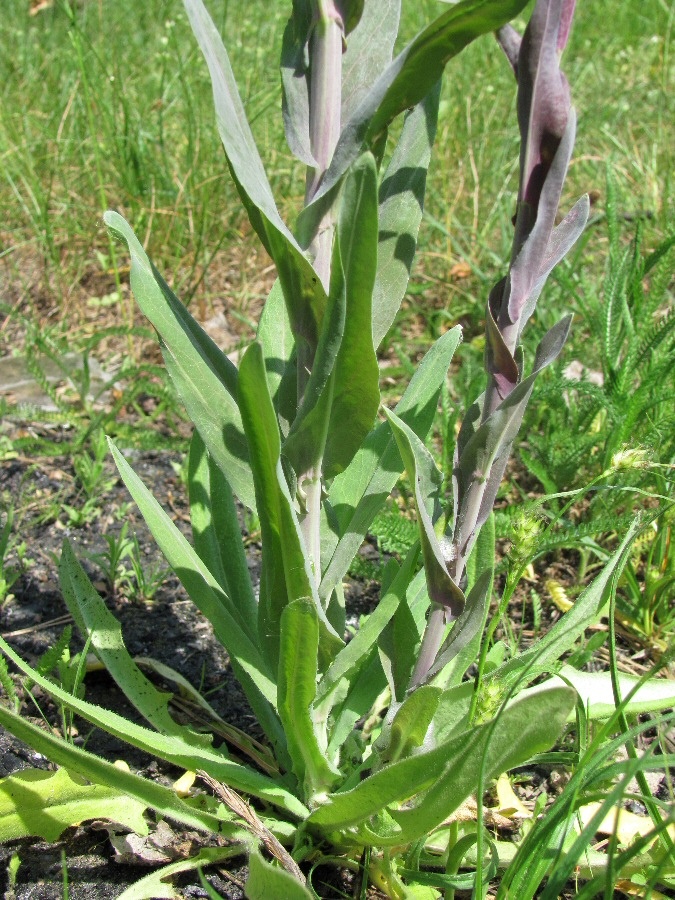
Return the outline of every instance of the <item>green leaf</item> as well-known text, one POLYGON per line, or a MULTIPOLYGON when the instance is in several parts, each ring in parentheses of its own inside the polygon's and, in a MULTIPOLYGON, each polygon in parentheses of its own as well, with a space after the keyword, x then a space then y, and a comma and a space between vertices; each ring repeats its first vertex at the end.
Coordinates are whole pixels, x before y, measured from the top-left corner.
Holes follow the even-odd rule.
POLYGON ((235 502, 229 483, 208 453, 199 432, 195 431, 191 441, 188 462, 188 486, 191 522, 194 546, 197 553, 224 592, 232 601, 231 612, 236 612, 238 623, 253 642, 257 642, 257 606, 249 573, 235 502))
POLYGON ((378 252, 377 170, 373 156, 367 152, 357 161, 348 174, 341 200, 336 239, 343 270, 346 299, 346 317, 344 333, 335 364, 334 381, 323 468, 325 477, 333 477, 347 467, 373 426, 379 405, 379 368, 372 338, 372 296, 375 278, 374 260, 378 252))
POLYGON ((555 664, 565 652, 569 650, 589 626, 599 621, 609 601, 609 590, 617 572, 621 572, 640 524, 635 521, 617 549, 607 562, 601 572, 576 600, 573 605, 535 645, 502 665, 487 676, 485 680, 495 679, 499 682, 529 672, 531 678, 555 664))
POLYGON ((556 694, 548 695, 545 710, 535 698, 519 699, 499 713, 496 719, 457 736, 432 750, 418 754, 390 765, 367 778, 352 790, 332 795, 328 801, 309 816, 308 824, 335 830, 358 827, 359 839, 369 843, 388 846, 405 844, 421 838, 442 822, 476 789, 483 764, 486 777, 493 777, 527 760, 531 755, 549 749, 561 732, 574 701, 572 689, 558 689, 556 694), (368 826, 366 821, 384 810, 388 813, 388 831, 379 832, 375 820, 368 826))
POLYGON ((212 85, 218 128, 232 176, 252 226, 275 263, 295 336, 303 338, 312 349, 316 347, 326 303, 326 297, 319 278, 280 216, 244 111, 227 54, 217 30, 201 0, 184 0, 188 17, 209 69, 212 85))
POLYGON ((382 736, 378 741, 378 746, 382 748, 381 753, 382 758, 390 763, 409 756, 411 752, 422 745, 434 715, 437 709, 442 692, 441 688, 427 685, 419 687, 408 696, 396 712, 389 726, 383 729, 382 736))
POLYGON ((463 610, 465 602, 464 593, 455 582, 449 572, 442 548, 434 530, 434 523, 441 511, 439 499, 442 477, 426 447, 409 427, 391 411, 385 410, 410 481, 413 486, 428 594, 431 600, 449 611, 453 619, 457 619, 463 610))
POLYGON ((167 368, 191 419, 199 430, 206 445, 242 503, 254 511, 255 505, 247 448, 237 404, 237 369, 201 328, 171 291, 154 267, 128 223, 117 212, 107 211, 104 216, 105 223, 127 243, 131 256, 131 286, 139 306, 159 334, 167 368))
POLYGON ((233 668, 262 726, 274 744, 278 753, 283 755, 285 743, 280 723, 274 709, 276 702, 276 687, 271 678, 270 671, 257 646, 238 623, 239 612, 177 527, 133 471, 117 448, 110 442, 111 450, 121 476, 161 550, 195 604, 211 623, 217 638, 228 651, 233 668))
MULTIPOLYGON (((327 558, 323 565, 323 575, 319 589, 321 598, 328 598, 335 586, 341 582, 360 546, 370 524, 390 493, 404 468, 389 423, 381 423, 368 437, 346 470, 334 479, 329 492, 329 502, 335 530, 332 535, 324 533, 322 550, 327 558)), ((461 329, 457 327, 443 335, 426 354, 396 408, 396 414, 423 440, 428 433, 436 411, 441 385, 446 376, 451 359, 461 337, 461 329)))
MULTIPOLYGON (((214 778, 232 786, 237 790, 260 797, 300 818, 307 814, 306 809, 294 795, 271 779, 245 766, 230 760, 218 750, 186 743, 180 735, 167 736, 139 725, 113 712, 71 695, 45 677, 41 676, 16 654, 4 640, 0 637, 0 648, 23 673, 27 675, 47 693, 88 721, 124 741, 150 754, 158 756, 178 766, 191 771, 201 768, 214 778)), ((70 764, 65 758, 50 756, 54 761, 82 774, 91 780, 99 780, 88 775, 86 771, 70 764)), ((13 724, 5 726, 23 740, 13 724)), ((28 741, 38 750, 38 745, 28 741)))
POLYGON ((319 622, 315 605, 309 600, 294 600, 284 609, 281 619, 281 631, 279 677, 279 713, 286 730, 289 751, 293 764, 293 770, 306 796, 311 797, 326 791, 340 773, 331 768, 320 747, 311 712, 316 693, 319 639, 319 622))
POLYGON ((318 600, 314 579, 280 461, 280 436, 274 411, 268 391, 261 345, 253 343, 246 351, 240 365, 239 402, 249 447, 262 535, 263 557, 260 592, 258 629, 266 649, 266 656, 272 667, 278 667, 281 616, 285 607, 293 600, 309 598, 314 602, 322 625, 322 641, 325 653, 332 657, 342 643, 328 622, 318 600))
POLYGON ((273 286, 263 308, 258 325, 256 340, 262 345, 269 392, 278 417, 281 434, 286 436, 297 413, 297 369, 295 363, 295 344, 281 287, 277 279, 273 286))
POLYGON ((410 552, 373 612, 367 616, 354 636, 339 653, 319 683, 317 690, 317 703, 321 702, 335 687, 342 678, 353 679, 354 674, 370 654, 382 631, 390 621, 404 597, 418 558, 419 550, 416 546, 410 552))
POLYGON ((245 885, 246 897, 250 900, 271 900, 271 898, 284 898, 284 900, 312 900, 314 895, 290 873, 276 865, 266 861, 256 850, 250 852, 249 863, 249 874, 245 885))
POLYGON ((173 790, 151 780, 143 778, 116 766, 49 733, 0 706, 0 724, 15 736, 57 764, 97 784, 106 786, 112 790, 123 793, 143 807, 150 807, 165 816, 201 831, 220 833, 232 839, 248 843, 248 833, 238 826, 179 798, 173 790))
POLYGON ((211 739, 175 722, 168 711, 168 704, 172 694, 159 692, 143 674, 129 654, 124 644, 120 624, 108 609, 75 556, 69 542, 65 539, 59 566, 59 576, 64 598, 68 607, 84 636, 90 637, 91 647, 125 695, 141 714, 158 730, 168 735, 179 735, 188 743, 209 746, 211 739))
POLYGON ((347 466, 373 426, 379 404, 379 368, 372 340, 372 302, 378 235, 377 202, 377 173, 374 158, 367 152, 354 165, 347 176, 342 197, 333 247, 328 309, 324 319, 316 355, 302 403, 282 450, 298 476, 312 468, 321 466, 324 477, 331 478, 347 466))
MULTIPOLYGON (((560 677, 555 676, 523 692, 521 696, 539 694, 568 683, 576 690, 589 718, 595 720, 609 719, 616 711, 611 675, 609 672, 584 672, 567 665, 560 670, 560 677)), ((638 689, 626 703, 623 708, 625 715, 632 716, 650 712, 657 713, 675 706, 675 682, 667 679, 652 678, 640 684, 641 679, 619 672, 618 679, 623 699, 639 685, 638 689)), ((573 710, 568 720, 572 723, 577 719, 573 710)))
POLYGON ((203 847, 196 856, 169 864, 153 871, 133 884, 121 893, 116 900, 180 900, 181 896, 165 881, 172 876, 222 862, 242 854, 242 850, 240 845, 235 844, 227 847, 203 847))
POLYGON ((36 835, 49 842, 56 841, 65 829, 91 819, 104 819, 143 835, 149 832, 143 814, 148 805, 131 798, 115 788, 89 783, 79 775, 72 775, 63 768, 53 772, 35 769, 24 769, 0 780, 0 843, 36 835))
POLYGON ((342 60, 341 121, 346 123, 356 110, 374 83, 391 62, 399 26, 401 0, 379 0, 374 4, 372 0, 365 5, 359 22, 347 38, 345 51, 342 60))
MULTIPOLYGON (((416 248, 417 237, 423 212, 427 173, 431 157, 431 150, 435 139, 440 91, 440 83, 406 115, 402 131, 380 185, 379 194, 379 237, 376 278, 373 293, 373 341, 378 348, 392 324, 405 294, 410 276, 416 248)), ((374 10, 377 4, 370 4, 374 10)))
POLYGON ((365 146, 371 144, 398 114, 420 102, 432 89, 439 80, 448 61, 472 41, 481 35, 497 30, 520 12, 526 4, 526 0, 462 0, 443 13, 414 39, 392 62, 372 86, 343 128, 328 171, 314 200, 303 212, 299 224, 302 242, 308 241, 327 207, 331 204, 336 186, 365 146))

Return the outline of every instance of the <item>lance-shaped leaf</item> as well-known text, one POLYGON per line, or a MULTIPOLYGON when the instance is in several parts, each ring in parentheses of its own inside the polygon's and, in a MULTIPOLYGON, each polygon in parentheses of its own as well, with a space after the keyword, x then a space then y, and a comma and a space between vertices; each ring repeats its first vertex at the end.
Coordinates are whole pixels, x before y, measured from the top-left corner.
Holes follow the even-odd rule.
POLYGON ((609 602, 609 593, 617 572, 621 572, 625 565, 628 553, 640 524, 636 521, 598 575, 576 600, 572 606, 534 646, 508 661, 487 676, 486 680, 495 679, 501 682, 527 672, 534 678, 540 671, 549 669, 563 654, 569 650, 589 626, 599 621, 609 602))
POLYGON ((441 513, 439 498, 442 476, 424 445, 410 428, 391 411, 384 410, 389 422, 410 481, 413 486, 428 593, 432 602, 444 607, 451 619, 458 619, 464 607, 465 596, 450 574, 448 568, 450 560, 445 558, 444 553, 434 529, 434 522, 441 513))
POLYGON ((372 86, 343 128, 330 165, 315 199, 302 213, 299 222, 301 244, 309 245, 318 224, 331 204, 336 186, 365 146, 374 140, 398 114, 420 102, 430 91, 440 78, 447 62, 473 40, 483 34, 496 30, 520 12, 525 5, 526 0, 462 0, 440 16, 416 37, 392 62, 372 86))
POLYGON ((309 817, 308 823, 333 830, 357 827, 360 840, 386 846, 407 844, 425 835, 442 822, 474 791, 482 768, 489 779, 520 764, 536 753, 549 749, 561 733, 574 700, 574 691, 560 687, 555 695, 548 695, 545 713, 535 698, 520 699, 501 711, 495 720, 458 735, 432 750, 393 763, 367 778, 352 790, 335 794, 309 817), (376 831, 376 821, 365 824, 371 817, 377 817, 384 810, 388 813, 385 830, 376 831))
POLYGON ((346 49, 343 55, 342 66, 341 122, 348 121, 372 86, 390 63, 392 58, 399 27, 401 0, 379 0, 375 3, 371 1, 365 4, 359 23, 347 36, 346 49))
POLYGON ((339 653, 319 683, 317 690, 317 704, 334 690, 338 682, 344 678, 352 679, 377 642, 382 631, 389 622, 404 598, 418 557, 418 547, 411 549, 388 589, 384 593, 374 611, 367 617, 354 636, 339 653))
POLYGON ((297 415, 297 368, 295 356, 295 343, 280 283, 276 280, 263 307, 255 339, 262 345, 269 392, 278 417, 280 430, 283 436, 287 435, 291 424, 297 415))
MULTIPOLYGON (((214 778, 228 784, 237 790, 262 798, 302 819, 307 813, 306 808, 291 792, 271 779, 248 767, 228 759, 218 751, 210 747, 186 743, 180 735, 173 734, 169 736, 139 725, 120 715, 74 696, 40 674, 26 663, 0 637, 0 649, 23 673, 66 708, 72 710, 87 721, 131 745, 192 772, 196 768, 203 769, 214 778)), ((115 780, 95 778, 87 771, 71 763, 66 757, 58 757, 51 753, 46 754, 50 759, 100 783, 117 784, 115 780)), ((11 732, 23 739, 11 718, 11 726, 1 721, 11 732)), ((30 740, 31 746, 39 749, 39 745, 30 740)), ((12 714, 0 707, 0 713, 12 714)), ((73 746, 63 742, 67 748, 73 746)))
POLYGON ((412 569, 404 574, 403 569, 408 563, 408 556, 392 584, 391 590, 400 579, 407 578, 399 587, 402 597, 392 619, 382 633, 378 641, 378 650, 380 661, 390 687, 393 700, 402 703, 418 659, 420 643, 426 622, 426 613, 430 602, 426 588, 426 580, 424 568, 412 577, 412 569))
POLYGON ((131 255, 131 286, 139 306, 159 335, 166 364, 179 395, 215 461, 227 478, 234 492, 245 505, 254 510, 255 504, 247 447, 236 399, 237 385, 237 369, 201 328, 171 291, 152 264, 130 226, 118 213, 110 211, 104 214, 104 222, 126 241, 131 255))
MULTIPOLYGON (((442 646, 425 680, 430 681, 438 675, 464 651, 470 647, 472 651, 475 644, 475 638, 480 635, 485 625, 490 601, 494 570, 490 570, 483 573, 466 597, 465 607, 442 646)), ((457 675, 461 676, 473 659, 469 659, 465 656, 463 661, 467 664, 457 666, 457 675)))
MULTIPOLYGON (((323 535, 324 572, 319 590, 322 597, 328 597, 347 571, 363 540, 369 526, 402 472, 403 466, 389 423, 381 423, 368 437, 346 470, 335 478, 330 488, 329 499, 335 530, 323 535)), ((461 329, 457 327, 443 335, 426 354, 395 409, 396 414, 423 440, 427 435, 436 412, 440 390, 455 350, 461 338, 461 329)))
POLYGON ((248 843, 248 835, 242 828, 235 824, 190 804, 179 798, 175 791, 168 787, 120 768, 49 733, 6 709, 0 707, 0 725, 57 764, 97 784, 105 785, 123 792, 140 804, 154 809, 161 814, 181 823, 201 831, 219 833, 234 840, 248 843))
POLYGON ((479 408, 472 409, 464 420, 458 441, 454 474, 456 513, 453 539, 462 554, 469 555, 476 531, 486 520, 491 511, 506 465, 512 444, 517 434, 536 379, 540 372, 557 358, 566 340, 572 317, 565 317, 544 336, 537 349, 532 373, 518 385, 486 420, 479 426, 479 408))
POLYGON ((326 299, 320 280, 287 227, 279 215, 269 183, 246 117, 227 54, 217 30, 201 0, 184 0, 190 22, 208 66, 211 78, 218 127, 231 173, 252 225, 269 254, 275 262, 295 335, 300 336, 314 349, 317 342, 326 299))
POLYGON ((195 431, 191 441, 188 462, 188 486, 192 532, 195 549, 200 557, 239 613, 238 621, 252 640, 257 641, 257 605, 253 592, 239 521, 232 491, 226 479, 210 457, 198 431, 195 431))
POLYGON ((225 593, 181 532, 126 461, 115 445, 109 442, 113 456, 123 481, 137 505, 159 547, 195 604, 211 623, 218 639, 227 650, 234 670, 262 726, 278 752, 283 756, 285 739, 274 708, 276 704, 276 689, 268 666, 255 643, 248 637, 248 633, 239 623, 240 612, 225 593))
POLYGON ((322 637, 321 641, 322 663, 324 668, 343 643, 329 624, 319 603, 313 575, 281 464, 279 430, 268 388, 261 345, 253 342, 242 358, 239 375, 239 399, 242 418, 248 442, 262 535, 263 552, 258 621, 258 630, 271 666, 278 668, 281 615, 286 605, 293 600, 309 598, 315 603, 321 624, 322 637))
POLYGON ((128 652, 123 640, 120 624, 108 609, 75 556, 69 542, 64 541, 59 568, 60 583, 65 601, 84 637, 89 636, 93 650, 128 699, 150 724, 167 735, 180 735, 185 742, 205 746, 211 745, 211 738, 174 721, 168 710, 168 703, 172 695, 157 690, 141 671, 128 652))
POLYGON ((391 326, 405 294, 411 271, 419 228, 423 212, 427 173, 436 132, 440 87, 440 80, 423 100, 406 115, 402 131, 380 185, 379 196, 379 242, 377 250, 377 269, 373 295, 373 343, 378 347, 391 326))
POLYGON ((377 172, 373 156, 368 152, 354 165, 345 183, 333 249, 328 309, 324 322, 314 364, 297 418, 284 445, 283 451, 298 475, 321 462, 324 476, 330 478, 346 468, 372 427, 379 404, 379 369, 371 335, 373 285, 375 276, 373 261, 377 253, 378 222, 377 217, 377 172))
POLYGON ((316 682, 318 667, 319 633, 319 622, 316 607, 310 600, 293 600, 285 608, 281 617, 280 659, 278 683, 279 699, 279 713, 286 730, 293 771, 306 796, 312 797, 317 793, 324 794, 339 775, 338 771, 331 768, 320 746, 311 712, 316 693, 316 682))

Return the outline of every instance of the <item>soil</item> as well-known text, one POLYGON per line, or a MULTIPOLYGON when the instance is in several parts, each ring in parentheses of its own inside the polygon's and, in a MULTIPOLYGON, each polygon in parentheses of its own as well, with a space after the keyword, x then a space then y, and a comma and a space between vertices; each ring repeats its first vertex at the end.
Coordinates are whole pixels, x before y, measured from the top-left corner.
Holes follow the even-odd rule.
MULTIPOLYGON (((27 543, 24 556, 29 561, 0 610, 0 633, 31 664, 58 640, 70 620, 58 586, 57 561, 64 538, 68 539, 108 606, 120 622, 127 648, 135 657, 151 657, 170 666, 204 692, 219 716, 257 738, 263 738, 245 697, 230 671, 227 654, 214 638, 208 621, 197 611, 174 576, 168 573, 151 598, 140 597, 132 579, 120 579, 112 586, 90 556, 107 550, 107 539, 119 536, 125 521, 130 535, 136 537, 145 573, 163 568, 163 561, 138 511, 132 504, 111 463, 106 463, 94 517, 78 529, 71 525, 65 509, 83 501, 68 455, 40 459, 17 456, 0 463, 0 506, 15 509, 14 533, 27 543)), ((67 830, 56 844, 33 840, 14 841, 0 847, 0 894, 9 900, 50 900, 67 896, 72 900, 102 900, 115 897, 149 871, 138 864, 126 863, 112 845, 109 833, 94 823, 67 830), (9 860, 16 853, 21 862, 14 886, 9 886, 9 860), (68 890, 65 894, 63 873, 67 873, 68 890)), ((180 474, 183 458, 180 452, 129 451, 129 461, 179 527, 188 534, 189 516, 180 474)), ((132 770, 168 785, 183 772, 137 750, 76 718, 74 742, 109 760, 123 759, 132 770)), ((26 767, 53 768, 46 759, 0 729, 0 778, 26 767)), ((135 720, 136 715, 105 671, 90 671, 86 678, 86 698, 135 720)), ((222 897, 239 900, 247 874, 245 858, 229 862, 226 869, 209 870, 209 881, 222 897)), ((313 884, 321 898, 354 896, 354 875, 326 868, 313 873, 313 884)), ((374 583, 353 582, 347 601, 352 618, 372 608, 378 597, 374 583)), ((187 873, 171 881, 184 899, 208 896, 195 873, 187 873)), ((256 534, 247 532, 247 520, 242 516, 242 532, 246 538, 249 567, 255 584, 259 567, 259 547, 256 534)), ((50 725, 60 726, 56 708, 38 688, 32 691, 50 725)), ((24 701, 22 714, 41 724, 36 708, 24 701)), ((183 834, 176 825, 175 844, 180 848, 196 836, 183 834)), ((77 652, 83 644, 74 627, 70 651, 77 652)), ((534 637, 523 620, 515 625, 525 639, 534 637)), ((368 898, 383 896, 371 890, 368 898)))
MULTIPOLYGON (((258 739, 264 737, 230 668, 227 654, 213 635, 210 624, 194 606, 175 576, 168 572, 151 600, 139 597, 133 579, 120 579, 113 587, 90 557, 108 550, 106 538, 119 538, 124 521, 138 543, 145 572, 165 569, 165 563, 111 462, 100 480, 106 489, 100 496, 94 519, 78 528, 69 525, 65 508, 83 502, 69 456, 40 459, 12 458, 0 463, 0 495, 2 508, 15 510, 14 532, 26 543, 24 572, 12 586, 10 596, 0 607, 0 633, 23 658, 33 665, 56 642, 72 621, 59 590, 57 561, 66 538, 121 625, 126 646, 134 657, 150 657, 169 666, 201 690, 220 717, 258 739), (45 510, 54 509, 54 515, 43 520, 45 510)), ((67 830, 56 844, 28 839, 0 845, 0 895, 10 900, 62 899, 65 870, 70 900, 102 900, 115 897, 149 871, 138 864, 121 863, 106 831, 87 825, 67 830), (17 853, 21 862, 14 886, 9 888, 8 862, 17 853)), ((189 513, 179 473, 183 458, 180 452, 130 451, 127 455, 134 468, 184 533, 189 533, 189 513)), ((124 760, 133 771, 168 785, 183 773, 162 760, 156 760, 76 717, 73 742, 109 760, 124 760)), ((55 768, 43 757, 0 728, 0 779, 26 767, 49 769, 55 768)), ((85 680, 87 700, 141 722, 106 671, 90 671, 85 680)), ((210 884, 225 898, 242 899, 247 870, 244 857, 209 875, 210 884)), ((353 889, 353 874, 328 869, 315 871, 313 883, 325 898, 340 896, 353 889)), ((207 897, 195 872, 173 878, 172 883, 183 898, 207 897)), ((355 582, 350 601, 353 618, 372 607, 375 600, 367 584, 355 582)), ((255 534, 249 535, 242 517, 242 532, 247 539, 247 554, 253 582, 257 584, 260 554, 255 534)), ((60 724, 55 704, 37 687, 32 692, 46 719, 57 729, 60 724)), ((37 724, 44 724, 34 706, 23 700, 21 714, 37 724)), ((73 625, 71 653, 79 652, 83 642, 73 625)))

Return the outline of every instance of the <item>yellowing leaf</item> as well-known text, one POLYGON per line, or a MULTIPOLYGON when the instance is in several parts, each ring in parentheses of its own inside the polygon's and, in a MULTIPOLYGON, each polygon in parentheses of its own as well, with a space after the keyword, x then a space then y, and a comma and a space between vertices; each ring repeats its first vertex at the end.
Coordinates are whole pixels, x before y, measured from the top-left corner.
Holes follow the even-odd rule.
POLYGON ((503 816, 514 819, 526 819, 532 817, 532 811, 525 807, 513 790, 508 774, 504 773, 497 778, 496 789, 498 804, 496 812, 503 816))
POLYGON ((65 829, 91 819, 106 819, 142 834, 146 834, 148 829, 143 814, 145 805, 117 790, 90 782, 61 768, 54 772, 35 769, 25 769, 0 780, 0 842, 31 836, 38 836, 48 841, 56 841, 65 829))
MULTIPOLYGON (((650 817, 637 815, 623 808, 614 807, 607 814, 597 828, 595 832, 606 835, 611 835, 616 832, 619 842, 623 845, 629 845, 637 836, 644 836, 650 833, 654 826, 650 817)), ((600 803, 589 803, 580 808, 579 813, 585 827, 600 808, 600 803)), ((675 828, 671 825, 667 830, 675 837, 675 828)))

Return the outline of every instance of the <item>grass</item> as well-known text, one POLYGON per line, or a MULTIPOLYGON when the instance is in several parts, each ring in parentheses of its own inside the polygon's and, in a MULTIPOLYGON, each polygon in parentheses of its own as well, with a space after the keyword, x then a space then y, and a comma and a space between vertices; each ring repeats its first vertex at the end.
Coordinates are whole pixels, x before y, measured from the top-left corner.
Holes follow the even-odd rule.
MULTIPOLYGON (((129 217, 159 266, 185 302, 195 302, 203 315, 226 306, 235 338, 248 334, 272 276, 254 249, 226 170, 214 125, 208 76, 195 48, 179 0, 153 0, 141 6, 126 0, 113 4, 87 0, 68 8, 60 1, 31 18, 27 3, 10 4, 0 23, 0 40, 15 50, 0 60, 4 96, 0 117, 0 196, 2 255, 6 285, 2 304, 39 321, 76 323, 87 333, 102 319, 96 302, 118 291, 125 322, 130 326, 135 312, 124 285, 124 266, 100 221, 104 208, 117 208, 129 217)), ((398 322, 402 332, 435 330, 462 319, 478 331, 487 289, 501 269, 510 237, 517 139, 512 127, 515 92, 512 76, 495 42, 488 37, 469 48, 449 69, 441 110, 436 157, 429 186, 427 213, 409 319, 398 322)), ((648 229, 663 234, 672 215, 670 179, 673 139, 668 103, 673 9, 660 0, 620 5, 609 21, 600 4, 580 4, 566 63, 579 115, 579 136, 567 195, 572 198, 589 189, 603 191, 605 162, 610 159, 627 198, 626 215, 650 214, 648 229)), ((209 4, 217 23, 226 33, 234 70, 284 216, 293 222, 302 188, 301 166, 275 149, 281 145, 277 59, 286 5, 251 0, 243 16, 237 5, 222 0, 209 4)), ((403 36, 410 37, 430 19, 437 2, 403 3, 403 36)), ((592 242, 583 265, 603 266, 601 238, 592 242)))

